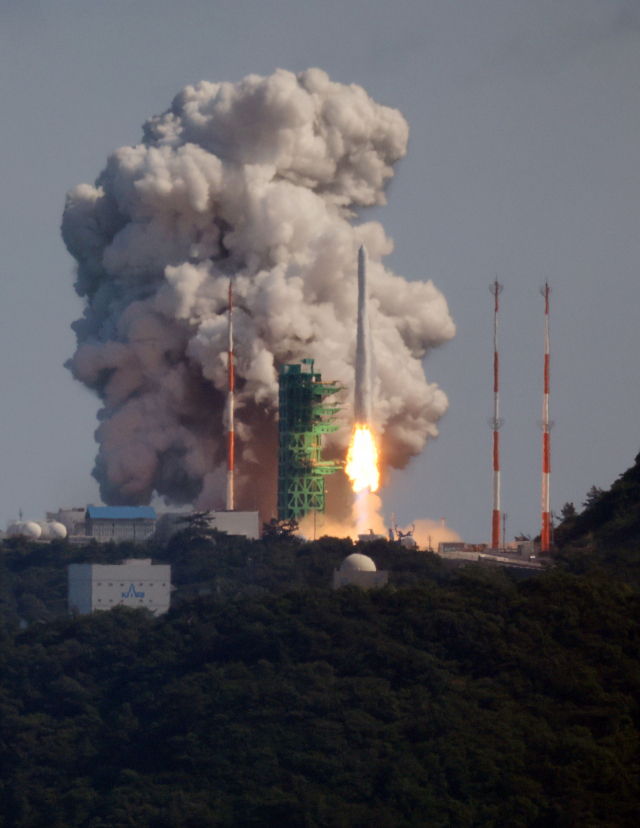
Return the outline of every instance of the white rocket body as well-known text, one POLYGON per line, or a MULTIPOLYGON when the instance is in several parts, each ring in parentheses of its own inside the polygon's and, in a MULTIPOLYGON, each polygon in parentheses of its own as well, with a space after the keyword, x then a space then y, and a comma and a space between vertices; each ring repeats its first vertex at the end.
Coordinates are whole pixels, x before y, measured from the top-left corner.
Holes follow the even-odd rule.
POLYGON ((366 248, 361 245, 358 256, 358 306, 355 375, 354 416, 356 424, 370 424, 372 420, 373 357, 372 352, 372 341, 369 316, 369 304, 367 266, 368 260, 366 248))

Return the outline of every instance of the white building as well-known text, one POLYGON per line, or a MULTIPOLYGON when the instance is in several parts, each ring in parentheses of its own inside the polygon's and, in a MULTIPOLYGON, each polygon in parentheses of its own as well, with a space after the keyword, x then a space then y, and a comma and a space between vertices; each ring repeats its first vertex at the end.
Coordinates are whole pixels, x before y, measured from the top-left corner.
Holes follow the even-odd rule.
POLYGON ((156 513, 152 506, 139 506, 97 507, 93 505, 87 505, 85 522, 86 528, 86 536, 95 538, 98 542, 121 541, 143 542, 154 534, 156 526, 156 513))
MULTIPOLYGON (((249 539, 259 539, 259 512, 227 511, 208 511, 205 516, 210 527, 233 536, 243 536, 249 539)), ((164 540, 189 525, 183 520, 190 517, 192 513, 166 513, 159 516, 157 527, 157 536, 164 540)))
POLYGON ((378 571, 372 559, 360 553, 353 553, 343 561, 339 569, 334 570, 333 588, 338 589, 343 586, 354 585, 364 588, 381 587, 388 583, 388 571, 378 571))
POLYGON ((68 566, 68 607, 70 612, 76 611, 80 614, 86 614, 98 610, 108 610, 118 605, 128 606, 137 608, 144 607, 159 615, 169 610, 171 583, 171 567, 167 565, 153 565, 151 559, 128 559, 120 565, 72 564, 68 566))
POLYGON ((230 535, 244 536, 250 539, 259 539, 259 514, 257 511, 253 512, 229 511, 211 511, 208 515, 211 527, 223 532, 225 532, 230 535))

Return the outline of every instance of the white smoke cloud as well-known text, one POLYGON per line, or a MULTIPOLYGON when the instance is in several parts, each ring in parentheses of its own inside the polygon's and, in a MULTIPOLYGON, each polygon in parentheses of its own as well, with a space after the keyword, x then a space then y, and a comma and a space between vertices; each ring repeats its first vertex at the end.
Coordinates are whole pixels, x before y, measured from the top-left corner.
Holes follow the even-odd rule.
MULTIPOLYGON (((232 275, 238 308, 234 320, 238 420, 236 432, 245 484, 238 498, 241 508, 260 505, 266 514, 275 500, 278 374, 280 364, 311 357, 326 380, 338 380, 349 389, 347 405, 353 400, 357 288, 357 250, 364 243, 369 251, 370 312, 377 372, 374 413, 385 462, 402 467, 437 432, 435 423, 448 407, 445 393, 425 379, 421 360, 428 349, 453 337, 455 330, 444 298, 431 282, 409 282, 385 269, 380 261, 393 247, 377 221, 353 226, 354 208, 385 203, 384 186, 393 174, 392 165, 405 155, 409 128, 398 111, 375 103, 361 87, 331 82, 323 70, 311 69, 298 75, 278 69, 271 77, 250 76, 237 83, 201 83, 184 89, 165 113, 146 122, 143 143, 115 151, 94 186, 81 184, 68 194, 62 225, 63 240, 78 263, 76 291, 87 300, 84 316, 74 324, 79 346, 69 365, 75 377, 100 395, 103 402, 97 436, 99 451, 94 471, 106 503, 143 503, 157 493, 173 503, 195 502, 199 508, 220 507, 223 498, 225 451, 223 415, 226 380, 226 315, 228 280, 232 275)), ((329 437, 329 450, 343 450, 350 434, 346 428, 329 437)))

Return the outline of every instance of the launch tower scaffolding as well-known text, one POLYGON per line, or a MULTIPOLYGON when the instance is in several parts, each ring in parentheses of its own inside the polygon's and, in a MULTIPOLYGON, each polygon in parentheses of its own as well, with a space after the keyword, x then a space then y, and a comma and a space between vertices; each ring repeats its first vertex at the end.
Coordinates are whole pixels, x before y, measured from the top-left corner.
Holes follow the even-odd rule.
POLYGON ((278 519, 283 520, 298 520, 311 511, 323 513, 325 508, 324 478, 342 467, 341 461, 323 461, 321 457, 321 434, 335 431, 340 427, 334 424, 335 414, 341 409, 337 406, 323 404, 326 398, 339 392, 343 388, 336 382, 323 383, 319 373, 314 373, 314 362, 310 359, 303 359, 301 364, 286 364, 281 366, 279 377, 279 455, 278 478, 278 519))

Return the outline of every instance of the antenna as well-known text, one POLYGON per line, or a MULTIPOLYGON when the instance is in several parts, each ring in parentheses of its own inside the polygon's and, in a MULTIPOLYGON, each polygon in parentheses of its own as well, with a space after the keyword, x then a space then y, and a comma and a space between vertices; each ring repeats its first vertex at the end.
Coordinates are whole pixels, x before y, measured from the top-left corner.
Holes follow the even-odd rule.
POLYGON ((493 431, 493 501, 492 524, 492 541, 491 545, 493 549, 500 548, 500 474, 499 451, 499 430, 504 421, 499 416, 499 364, 497 339, 498 331, 498 310, 499 306, 498 297, 504 287, 496 280, 489 288, 495 299, 494 324, 494 411, 493 418, 489 419, 489 423, 493 431))
POLYGON ((227 417, 228 439, 227 476, 226 508, 229 512, 234 510, 234 384, 235 386, 233 355, 233 325, 232 321, 233 299, 232 279, 230 277, 229 284, 228 336, 228 400, 227 417))
POLYGON ((544 380, 543 403, 543 416, 539 424, 543 432, 542 494, 542 520, 541 543, 541 553, 549 553, 550 549, 550 492, 549 488, 550 478, 550 432, 554 424, 549 418, 549 362, 550 358, 549 337, 549 300, 550 288, 547 281, 544 286, 539 289, 545 300, 544 352, 544 380))

